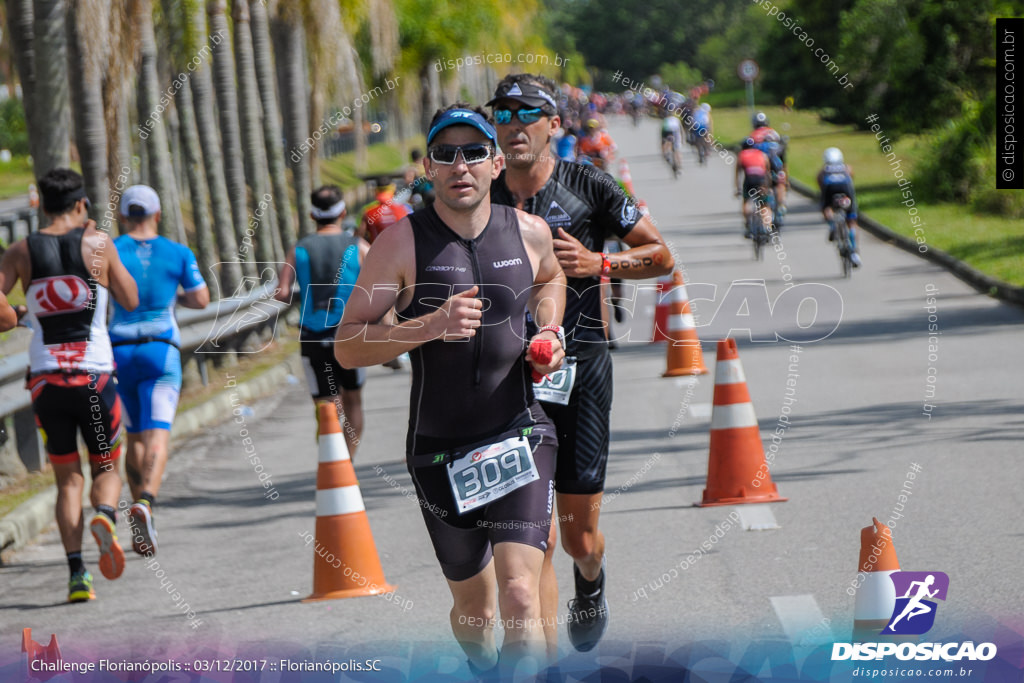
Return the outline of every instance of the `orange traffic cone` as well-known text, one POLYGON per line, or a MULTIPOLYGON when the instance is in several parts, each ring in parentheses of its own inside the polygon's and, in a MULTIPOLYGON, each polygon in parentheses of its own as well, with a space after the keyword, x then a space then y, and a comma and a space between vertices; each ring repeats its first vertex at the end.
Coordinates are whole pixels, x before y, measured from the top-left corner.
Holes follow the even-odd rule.
POLYGON ((770 475, 760 437, 758 425, 734 339, 718 341, 713 400, 707 485, 703 492, 703 500, 697 506, 710 506, 752 503, 783 502, 789 499, 780 497, 770 475))
POLYGON ((896 604, 896 591, 890 575, 900 570, 889 527, 873 518, 873 525, 861 529, 861 544, 859 560, 859 571, 864 573, 864 581, 857 590, 855 600, 853 636, 854 641, 890 641, 892 637, 880 638, 879 634, 888 624, 896 604))
POLYGON ((56 675, 57 671, 47 672, 34 671, 30 663, 34 661, 41 661, 50 664, 58 664, 62 658, 55 634, 51 634, 51 640, 45 648, 42 644, 35 642, 32 638, 32 628, 23 628, 22 642, 23 664, 30 676, 38 680, 47 680, 56 675))
POLYGON ((625 188, 629 193, 631 195, 635 197, 636 193, 633 186, 629 166, 625 158, 622 158, 619 165, 620 179, 625 188))
POLYGON ((700 343, 695 327, 695 322, 689 306, 689 302, 682 273, 676 270, 673 274, 672 288, 667 295, 669 306, 667 318, 668 345, 667 350, 667 369, 662 377, 671 377, 687 375, 702 375, 708 372, 704 365, 700 343))
POLYGON ((674 279, 672 274, 658 278, 657 283, 657 290, 654 322, 651 343, 656 343, 670 340, 667 334, 668 324, 669 310, 671 306, 668 294, 673 290, 673 286, 674 279))
POLYGON ((305 601, 326 600, 389 593, 396 589, 385 580, 353 466, 344 440, 336 407, 333 403, 320 402, 318 406, 319 438, 319 462, 317 478, 313 592, 305 601))

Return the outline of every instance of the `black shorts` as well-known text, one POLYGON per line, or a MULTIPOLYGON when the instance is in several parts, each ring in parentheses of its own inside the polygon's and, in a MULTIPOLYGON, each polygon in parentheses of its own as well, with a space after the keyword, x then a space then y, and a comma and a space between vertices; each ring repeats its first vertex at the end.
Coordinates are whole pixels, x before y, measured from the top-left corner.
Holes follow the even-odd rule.
POLYGON ((35 419, 51 461, 55 464, 68 464, 79 460, 77 437, 79 430, 89 453, 90 462, 105 467, 120 457, 122 446, 121 404, 112 374, 82 374, 46 373, 30 377, 28 382, 35 419))
POLYGON ((821 189, 821 202, 820 206, 822 210, 831 205, 833 197, 840 194, 845 194, 851 199, 851 205, 847 211, 848 217, 855 220, 858 214, 858 208, 853 183, 849 181, 839 183, 833 183, 824 185, 821 189))
MULTIPOLYGON (((557 445, 553 426, 538 404, 534 403, 529 410, 516 418, 507 428, 534 426, 530 439, 534 459, 540 478, 490 503, 462 514, 458 511, 445 465, 423 464, 414 456, 407 457, 407 466, 416 489, 422 514, 437 557, 445 577, 453 581, 466 580, 478 574, 491 560, 494 544, 502 542, 515 542, 546 550, 553 506, 553 479, 557 445)), ((420 435, 415 439, 420 456, 441 452, 463 445, 447 440, 431 439, 420 435)))
POLYGON ((556 425, 559 447, 554 488, 560 493, 589 495, 603 492, 610 439, 610 417, 613 389, 613 376, 611 355, 606 345, 601 343, 581 344, 581 351, 577 358, 577 374, 568 404, 542 403, 544 410, 556 425))
POLYGON ((766 194, 770 186, 764 176, 745 176, 743 184, 743 194, 744 200, 749 200, 756 201, 756 199, 766 194))
POLYGON ((365 382, 365 368, 347 369, 341 366, 334 356, 333 338, 313 341, 304 340, 300 342, 302 360, 309 388, 314 399, 327 399, 337 396, 340 390, 351 391, 360 390, 365 382))

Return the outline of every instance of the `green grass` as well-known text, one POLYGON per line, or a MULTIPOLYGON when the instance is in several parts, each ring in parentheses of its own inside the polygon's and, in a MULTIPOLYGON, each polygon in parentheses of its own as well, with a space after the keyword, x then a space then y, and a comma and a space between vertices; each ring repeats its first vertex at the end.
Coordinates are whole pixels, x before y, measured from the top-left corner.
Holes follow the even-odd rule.
POLYGON ((0 200, 27 194, 29 185, 35 182, 32 165, 28 156, 14 156, 10 162, 0 162, 0 200))
POLYGON ((52 472, 48 467, 45 471, 31 473, 0 491, 0 518, 1 518, 38 493, 44 490, 55 482, 52 472))
MULTIPOLYGON (((995 215, 975 212, 965 205, 950 203, 924 203, 914 197, 922 223, 916 226, 911 224, 908 210, 889 161, 882 152, 874 133, 856 130, 851 126, 837 126, 821 120, 817 112, 809 111, 785 112, 779 107, 763 108, 768 115, 772 126, 782 134, 789 136, 788 163, 791 176, 813 188, 824 148, 831 146, 839 147, 852 168, 861 212, 898 233, 911 238, 923 237, 928 246, 941 249, 981 271, 1015 286, 1024 286, 1024 219, 1010 219, 995 215), (915 237, 914 228, 924 231, 915 237)), ((715 134, 724 144, 736 144, 750 131, 750 116, 746 109, 717 109, 713 109, 715 134)), ((929 135, 912 135, 889 142, 904 174, 913 184, 915 162, 921 158, 931 143, 929 135)), ((884 132, 884 117, 878 122, 884 132)), ((907 188, 916 195, 915 188, 912 184, 907 188)))
POLYGON ((396 172, 404 169, 409 163, 409 151, 415 147, 424 148, 423 138, 407 141, 402 146, 382 143, 369 146, 367 152, 367 163, 365 168, 357 168, 354 152, 343 153, 329 159, 320 160, 321 177, 323 183, 333 183, 344 189, 356 187, 363 183, 361 177, 396 172))

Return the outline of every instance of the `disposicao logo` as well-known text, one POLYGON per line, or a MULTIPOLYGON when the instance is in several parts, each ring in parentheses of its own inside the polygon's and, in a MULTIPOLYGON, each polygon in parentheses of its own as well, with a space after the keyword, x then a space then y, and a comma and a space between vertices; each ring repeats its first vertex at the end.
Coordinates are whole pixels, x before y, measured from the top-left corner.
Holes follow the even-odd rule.
POLYGON ((919 572, 899 571, 889 576, 896 588, 896 604, 889 622, 881 632, 882 635, 922 635, 933 627, 938 604, 931 599, 946 600, 949 584, 949 578, 945 573, 934 571, 919 572))
MULTIPOLYGON (((899 571, 889 575, 894 584, 896 599, 894 609, 885 628, 880 632, 880 636, 907 636, 922 635, 931 629, 934 625, 938 605, 936 600, 946 601, 950 580, 946 573, 935 571, 899 571)), ((833 643, 832 661, 843 660, 879 660, 891 655, 900 660, 988 661, 994 658, 998 648, 992 643, 982 643, 975 645, 972 641, 943 643, 929 642, 920 643, 902 642, 833 643)))

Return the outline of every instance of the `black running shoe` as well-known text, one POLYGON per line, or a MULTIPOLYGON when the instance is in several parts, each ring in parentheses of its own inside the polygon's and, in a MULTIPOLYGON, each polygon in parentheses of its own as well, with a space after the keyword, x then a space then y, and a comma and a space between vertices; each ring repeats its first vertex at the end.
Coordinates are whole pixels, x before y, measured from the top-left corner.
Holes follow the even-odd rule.
POLYGON ((583 652, 589 651, 595 647, 605 632, 608 622, 608 606, 604 591, 605 579, 605 563, 602 559, 602 569, 597 581, 598 588, 594 593, 587 595, 581 592, 580 583, 583 579, 578 568, 574 562, 574 572, 576 591, 576 598, 568 603, 569 614, 567 624, 569 639, 576 650, 583 652))

